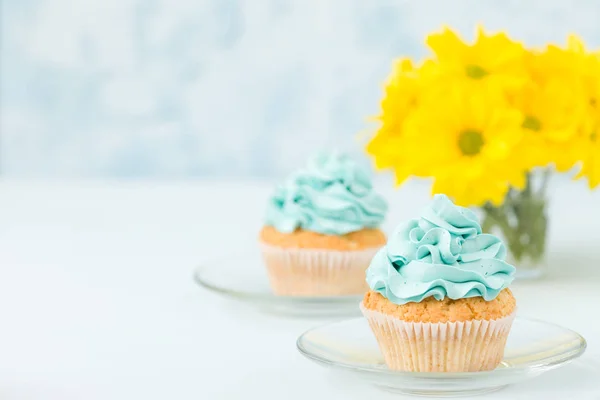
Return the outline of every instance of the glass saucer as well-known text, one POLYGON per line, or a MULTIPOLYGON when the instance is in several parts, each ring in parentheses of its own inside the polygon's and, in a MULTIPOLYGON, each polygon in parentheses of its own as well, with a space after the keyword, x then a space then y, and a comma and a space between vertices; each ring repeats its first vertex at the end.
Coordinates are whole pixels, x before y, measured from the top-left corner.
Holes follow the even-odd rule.
POLYGON ((297 341, 297 347, 302 354, 313 361, 354 377, 365 380, 385 390, 413 395, 430 396, 457 397, 479 394, 494 391, 509 385, 533 378, 547 371, 561 366, 583 354, 587 342, 577 333, 557 325, 532 319, 516 317, 506 346, 504 358, 500 366, 493 371, 457 373, 428 373, 391 371, 386 367, 374 336, 365 318, 359 318, 328 324, 308 331, 301 335, 297 341))
POLYGON ((268 278, 259 251, 235 256, 228 257, 201 266, 194 272, 194 280, 201 286, 211 291, 232 299, 239 300, 248 305, 255 306, 263 311, 280 314, 309 317, 356 316, 361 314, 358 306, 364 295, 348 296, 314 297, 296 296, 281 296, 274 294, 269 285, 268 278))

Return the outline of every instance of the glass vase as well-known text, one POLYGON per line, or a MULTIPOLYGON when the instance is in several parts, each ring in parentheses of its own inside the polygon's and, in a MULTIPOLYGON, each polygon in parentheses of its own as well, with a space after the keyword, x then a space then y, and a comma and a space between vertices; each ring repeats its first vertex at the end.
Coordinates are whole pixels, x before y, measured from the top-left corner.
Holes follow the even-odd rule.
POLYGON ((516 279, 535 279, 543 275, 546 263, 546 241, 548 229, 548 220, 546 191, 550 175, 550 169, 543 169, 528 173, 526 187, 521 191, 511 189, 508 193, 503 204, 499 206, 495 206, 489 203, 482 207, 483 219, 482 226, 483 232, 492 233, 500 237, 506 245, 508 251, 506 261, 518 268, 515 275, 516 279))

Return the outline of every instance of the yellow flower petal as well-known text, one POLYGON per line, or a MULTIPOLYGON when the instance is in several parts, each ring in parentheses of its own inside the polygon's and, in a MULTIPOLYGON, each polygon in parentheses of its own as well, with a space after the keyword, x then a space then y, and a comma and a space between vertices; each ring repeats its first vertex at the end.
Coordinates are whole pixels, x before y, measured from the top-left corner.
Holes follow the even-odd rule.
POLYGON ((450 61, 460 60, 464 55, 467 46, 464 44, 455 32, 448 28, 444 28, 441 33, 431 34, 426 39, 426 43, 435 54, 439 60, 450 61))

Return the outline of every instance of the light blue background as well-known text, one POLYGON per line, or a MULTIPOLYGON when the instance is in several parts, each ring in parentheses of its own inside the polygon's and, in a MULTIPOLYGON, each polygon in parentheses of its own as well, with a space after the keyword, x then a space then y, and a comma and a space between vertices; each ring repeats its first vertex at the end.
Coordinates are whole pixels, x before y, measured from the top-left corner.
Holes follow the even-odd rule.
POLYGON ((2 5, 0 159, 2 173, 11 177, 141 177, 174 178, 201 176, 274 176, 296 167, 315 148, 332 146, 360 154, 360 134, 370 131, 366 118, 376 112, 381 95, 381 84, 389 72, 392 58, 402 55, 424 56, 423 36, 446 23, 471 36, 478 21, 492 29, 505 29, 531 46, 564 39, 569 32, 578 32, 590 46, 600 47, 600 3, 596 0, 480 1, 251 0, 3 0, 2 5))

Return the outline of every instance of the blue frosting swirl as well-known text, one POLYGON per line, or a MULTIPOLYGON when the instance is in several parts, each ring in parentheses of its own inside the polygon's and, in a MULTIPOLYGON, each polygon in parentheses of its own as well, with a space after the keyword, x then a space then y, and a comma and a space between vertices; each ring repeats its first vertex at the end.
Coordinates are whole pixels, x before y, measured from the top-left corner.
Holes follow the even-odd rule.
POLYGON ((371 289, 380 293, 393 303, 402 304, 421 301, 425 298, 432 296, 439 301, 447 297, 453 299, 467 298, 480 296, 489 301, 493 299, 512 282, 515 268, 504 261, 506 254, 506 248, 499 238, 490 234, 483 234, 477 216, 468 209, 454 205, 445 195, 435 195, 431 205, 424 210, 420 219, 411 220, 399 227, 389 239, 387 244, 376 254, 367 270, 367 282, 371 289))
POLYGON ((307 167, 291 175, 283 184, 278 186, 268 204, 265 220, 266 225, 274 226, 279 232, 290 233, 297 229, 307 230, 324 234, 340 235, 366 228, 375 228, 381 224, 387 211, 387 204, 381 196, 374 192, 369 171, 351 159, 348 155, 336 152, 330 153, 321 152, 317 154, 309 160, 307 167))

